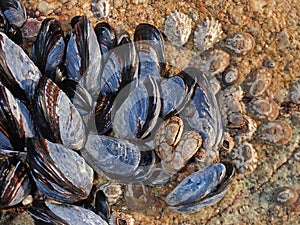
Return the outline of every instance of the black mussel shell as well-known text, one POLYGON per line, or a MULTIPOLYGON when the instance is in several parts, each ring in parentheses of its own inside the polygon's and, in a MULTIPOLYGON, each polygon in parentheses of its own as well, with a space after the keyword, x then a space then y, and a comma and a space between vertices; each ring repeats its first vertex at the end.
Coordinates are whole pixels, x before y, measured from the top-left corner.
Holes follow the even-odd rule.
MULTIPOLYGON (((97 100, 97 104, 95 110, 96 127, 99 134, 105 134, 110 131, 112 126, 111 117, 112 106, 117 95, 124 87, 134 81, 136 72, 137 58, 135 50, 134 45, 131 41, 128 35, 124 35, 121 40, 118 46, 110 51, 106 62, 103 66, 103 70, 101 76, 101 81, 100 92, 97 100)), ((128 95, 128 92, 122 92, 127 95, 128 95)))
POLYGON ((22 201, 29 194, 31 190, 31 186, 29 178, 28 173, 27 174, 28 169, 26 165, 20 157, 16 154, 0 153, 0 208, 10 207, 16 205, 22 201))
POLYGON ((67 148, 60 144, 53 143, 43 138, 39 139, 36 138, 32 139, 28 139, 28 154, 27 161, 31 169, 31 173, 40 192, 48 198, 63 202, 70 202, 70 203, 82 200, 87 198, 92 188, 93 174, 93 170, 88 166, 84 160, 78 153, 67 148))
POLYGON ((99 215, 102 219, 108 222, 108 221, 110 217, 110 210, 108 202, 106 197, 103 191, 102 190, 98 190, 96 193, 95 202, 95 213, 99 215))
POLYGON ((27 19, 27 15, 26 10, 24 6, 21 1, 17 0, 1 0, 0 3, 0 7, 6 18, 9 22, 10 24, 19 28, 23 26, 27 19))
POLYGON ((36 90, 35 97, 33 102, 34 114, 35 121, 38 127, 41 134, 46 138, 53 142, 61 143, 67 147, 73 149, 77 150, 81 149, 84 145, 86 137, 85 136, 85 127, 82 119, 79 113, 66 94, 50 79, 46 77, 41 78, 36 90))
POLYGON ((32 50, 32 56, 37 66, 38 66, 42 73, 54 80, 55 80, 55 71, 57 66, 63 63, 65 49, 65 45, 63 37, 63 32, 60 23, 56 19, 52 18, 48 18, 43 21, 36 40, 32 50))
POLYGON ((148 136, 154 127, 157 121, 161 107, 161 101, 159 88, 156 79, 151 77, 147 77, 149 78, 145 78, 144 82, 140 82, 138 86, 133 88, 130 92, 128 96, 126 96, 126 92, 128 92, 128 89, 123 89, 118 95, 114 103, 112 112, 113 129, 115 133, 118 137, 129 139, 144 138, 148 136))
POLYGON ((101 55, 99 46, 96 35, 86 16, 79 17, 73 18, 71 23, 73 28, 72 33, 68 42, 66 53, 66 65, 68 72, 68 79, 71 79, 77 82, 88 91, 94 100, 98 98, 97 97, 99 92, 100 84, 101 55))
MULTIPOLYGON (((9 140, 14 149, 17 150, 23 151, 25 146, 25 138, 29 138, 35 136, 35 130, 33 122, 30 115, 29 111, 24 104, 13 96, 10 91, 1 84, 0 85, 0 130, 2 134, 6 136, 9 140)), ((6 142, 2 143, 9 146, 10 144, 6 142)))
POLYGON ((165 72, 166 64, 164 48, 164 42, 163 37, 160 31, 154 26, 146 23, 142 23, 137 26, 135 30, 134 36, 134 40, 136 48, 137 53, 139 58, 139 77, 142 79, 149 76, 154 76, 158 77, 160 76, 164 76, 165 72))
POLYGON ((99 216, 93 212, 87 209, 78 206, 67 204, 56 203, 48 201, 44 202, 39 201, 34 203, 33 205, 29 210, 30 215, 32 216, 37 224, 52 224, 63 225, 74 224, 89 225, 94 224, 103 225, 107 225, 109 224, 99 216))
POLYGON ((181 72, 174 76, 169 78, 162 81, 160 85, 161 89, 162 103, 162 108, 160 114, 161 117, 165 119, 173 115, 175 115, 181 112, 190 100, 197 82, 196 77, 192 77, 187 73, 185 71, 181 71, 181 72))
POLYGON ((96 34, 98 43, 99 43, 101 54, 104 55, 109 53, 109 51, 116 47, 117 43, 116 33, 113 27, 111 27, 108 23, 104 22, 100 22, 98 23, 97 23, 94 29, 96 34))
POLYGON ((0 32, 0 79, 3 84, 12 92, 14 96, 20 99, 28 102, 28 101, 33 99, 34 91, 37 84, 39 80, 42 75, 39 70, 34 64, 21 47, 17 45, 8 38, 4 33, 0 32))
POLYGON ((185 108, 181 113, 181 117, 194 129, 200 133, 203 139, 203 146, 206 150, 212 148, 217 149, 221 141, 223 134, 223 127, 218 103, 215 95, 206 77, 200 70, 195 68, 189 67, 184 71, 191 76, 197 78, 197 83, 194 89, 193 95, 190 101, 185 108))

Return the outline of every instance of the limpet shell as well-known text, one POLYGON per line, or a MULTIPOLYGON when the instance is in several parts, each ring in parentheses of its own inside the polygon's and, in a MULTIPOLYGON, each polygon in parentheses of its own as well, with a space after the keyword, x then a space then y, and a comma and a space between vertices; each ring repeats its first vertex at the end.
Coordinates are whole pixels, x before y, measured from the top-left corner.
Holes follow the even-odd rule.
POLYGON ((244 82, 243 83, 244 90, 247 95, 252 97, 256 97, 261 95, 264 94, 264 93, 269 86, 271 82, 272 76, 269 70, 265 67, 261 67, 255 69, 248 74, 244 82))
POLYGON ((216 43, 220 41, 223 33, 221 23, 217 20, 212 17, 208 17, 204 19, 197 25, 197 29, 194 32, 194 45, 203 52, 213 47, 216 43))
POLYGON ((173 45, 177 46, 181 46, 185 44, 187 42, 191 32, 192 28, 192 21, 186 14, 176 11, 167 16, 164 27, 164 32, 168 39, 173 45))
POLYGON ((299 195, 296 190, 293 187, 285 186, 280 188, 275 192, 274 196, 274 200, 276 204, 285 206, 289 206, 295 204, 298 199, 299 195))
POLYGON ((270 144, 283 145, 287 143, 291 138, 292 134, 292 130, 289 124, 283 121, 279 121, 269 122, 260 126, 257 132, 257 134, 259 138, 262 142, 266 142, 270 144))
POLYGON ((252 172, 256 169, 257 165, 258 157, 257 153, 252 144, 248 142, 241 142, 235 146, 229 154, 229 158, 230 158, 232 163, 234 164, 238 171, 242 174, 252 172))
POLYGON ((242 33, 236 33, 229 37, 225 39, 224 44, 224 48, 230 53, 239 56, 243 56, 248 54, 254 49, 255 45, 255 41, 254 37, 250 34, 245 32, 240 32, 242 33))
POLYGON ((270 121, 273 121, 278 117, 280 108, 279 105, 270 97, 268 96, 264 98, 253 99, 250 103, 251 108, 253 111, 253 115, 258 119, 264 120, 266 119, 270 121))
POLYGON ((205 55, 203 59, 203 62, 200 66, 200 70, 206 74, 212 76, 223 72, 230 64, 230 55, 226 52, 218 49, 214 49, 205 55))

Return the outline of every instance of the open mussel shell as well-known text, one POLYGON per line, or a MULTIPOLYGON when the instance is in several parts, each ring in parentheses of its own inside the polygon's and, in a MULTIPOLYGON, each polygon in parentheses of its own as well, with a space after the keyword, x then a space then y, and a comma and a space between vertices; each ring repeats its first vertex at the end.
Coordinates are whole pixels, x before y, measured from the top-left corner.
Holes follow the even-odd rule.
POLYGON ((147 78, 130 92, 126 99, 124 101, 124 95, 127 96, 122 91, 119 93, 114 103, 113 110, 113 129, 116 135, 121 138, 131 139, 140 138, 145 138, 151 132, 155 125, 157 121, 161 107, 161 102, 159 88, 157 82, 155 78, 151 77, 147 78))
POLYGON ((141 23, 136 27, 134 35, 134 40, 139 61, 139 78, 142 80, 150 76, 155 77, 159 77, 165 75, 165 65, 166 59, 165 61, 164 42, 163 37, 161 33, 157 28, 152 25, 144 23, 141 23))
POLYGON ((0 150, 0 208, 10 207, 18 204, 29 194, 31 190, 31 186, 29 178, 28 173, 27 174, 28 169, 26 165, 23 161, 22 157, 12 151, 7 151, 7 152, 0 150))
POLYGON ((32 175, 37 186, 40 192, 48 198, 62 202, 66 202, 70 203, 85 199, 87 198, 92 188, 93 176, 93 171, 78 153, 67 148, 60 144, 53 143, 43 138, 39 139, 33 138, 35 139, 28 139, 28 154, 27 161, 30 166, 32 175))
POLYGON ((217 100, 215 95, 212 91, 212 89, 205 75, 199 70, 191 67, 184 70, 189 76, 197 78, 197 83, 194 89, 194 92, 190 102, 186 106, 180 115, 190 126, 201 134, 203 141, 203 146, 206 150, 212 148, 217 149, 218 145, 219 145, 223 135, 223 129, 220 111, 217 100))
POLYGON ((34 111, 35 122, 36 122, 42 135, 46 138, 53 142, 61 143, 68 148, 77 150, 81 149, 84 145, 86 137, 85 134, 85 128, 84 123, 79 113, 66 94, 50 79, 46 77, 41 78, 36 91, 35 98, 33 103, 34 111))
POLYGON ((193 95, 194 88, 196 84, 196 77, 192 77, 187 73, 183 71, 180 72, 180 73, 170 78, 166 79, 163 80, 160 85, 161 87, 162 104, 162 108, 160 114, 163 118, 164 118, 180 113, 181 111, 189 101, 190 100, 192 95, 193 95))
POLYGON ((13 94, 16 97, 23 100, 32 100, 33 98, 35 88, 41 76, 42 76, 39 70, 34 64, 21 47, 17 45, 7 37, 4 33, 0 32, 0 80, 13 94))
POLYGON ((90 210, 82 208, 83 207, 67 204, 63 204, 46 201, 47 202, 35 202, 29 210, 30 215, 33 217, 37 224, 49 224, 70 225, 108 225, 108 223, 99 216, 90 210))
POLYGON ((99 43, 100 49, 102 55, 109 54, 109 51, 116 47, 117 43, 116 33, 113 27, 112 27, 106 22, 101 22, 97 23, 94 29, 96 34, 98 43, 99 43))
POLYGON ((85 147, 82 151, 82 155, 86 160, 89 165, 96 171, 101 174, 103 172, 108 176, 113 179, 117 179, 122 180, 126 177, 131 176, 137 168, 140 162, 141 154, 139 148, 135 145, 123 139, 119 139, 102 135, 97 135, 89 134, 85 147))
POLYGON ((93 99, 97 98, 99 92, 100 82, 101 56, 100 48, 97 39, 96 35, 93 28, 89 22, 86 16, 74 17, 71 22, 72 26, 72 33, 69 40, 67 47, 66 54, 66 66, 68 71, 69 79, 73 79, 86 89, 91 95, 93 99))
POLYGON ((42 73, 54 80, 55 71, 57 66, 63 63, 64 57, 65 47, 65 43, 63 37, 63 32, 60 23, 56 19, 52 18, 48 18, 43 21, 37 37, 34 45, 32 49, 32 57, 35 63, 39 68, 42 73))
POLYGON ((169 207, 173 210, 182 213, 189 214, 194 213, 205 207, 212 205, 216 203, 222 199, 230 188, 231 181, 234 174, 234 168, 232 163, 226 162, 221 163, 216 163, 209 166, 192 174, 187 177, 170 192, 167 196, 165 200, 169 207))
POLYGON ((29 110, 26 107, 22 102, 15 98, 7 88, 0 83, 0 130, 2 134, 6 136, 9 140, 9 143, 3 139, 4 142, 0 144, 4 144, 4 148, 6 144, 8 148, 11 142, 11 144, 15 150, 23 151, 25 146, 25 138, 30 138, 35 136, 35 130, 33 122, 31 118, 29 110))

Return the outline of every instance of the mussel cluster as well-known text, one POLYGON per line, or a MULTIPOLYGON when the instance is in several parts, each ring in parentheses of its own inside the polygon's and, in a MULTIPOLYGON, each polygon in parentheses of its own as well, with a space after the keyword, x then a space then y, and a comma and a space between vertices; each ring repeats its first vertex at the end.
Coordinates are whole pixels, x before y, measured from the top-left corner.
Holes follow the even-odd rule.
MULTIPOLYGON (((44 223, 72 224, 71 220, 75 218, 88 224, 108 224, 109 208, 103 193, 93 189, 94 172, 111 180, 115 180, 124 185, 131 185, 137 183, 144 185, 165 185, 170 177, 182 169, 188 161, 197 161, 202 168, 184 179, 166 198, 166 202, 173 210, 183 213, 193 213, 220 200, 228 190, 234 173, 234 166, 228 162, 218 162, 218 150, 223 134, 222 122, 216 98, 205 75, 199 69, 190 67, 177 74, 167 74, 163 35, 157 28, 149 24, 140 24, 136 27, 132 41, 127 31, 117 32, 107 23, 101 22, 94 27, 90 24, 86 16, 77 16, 71 20, 72 32, 68 34, 63 33, 59 20, 48 18, 43 21, 32 50, 32 57, 27 56, 23 49, 11 40, 9 31, 3 29, 0 33, 0 149, 0 194, 1 208, 19 205, 30 193, 34 198, 29 210, 33 218, 44 223), (93 209, 100 217, 88 210, 93 209), (74 203, 81 206, 70 205, 74 203)), ((22 15, 26 16, 25 10, 17 0, 3 1, 11 8, 22 9, 22 15)), ((1 2, 1 8, 8 19, 14 16, 6 12, 1 2)))

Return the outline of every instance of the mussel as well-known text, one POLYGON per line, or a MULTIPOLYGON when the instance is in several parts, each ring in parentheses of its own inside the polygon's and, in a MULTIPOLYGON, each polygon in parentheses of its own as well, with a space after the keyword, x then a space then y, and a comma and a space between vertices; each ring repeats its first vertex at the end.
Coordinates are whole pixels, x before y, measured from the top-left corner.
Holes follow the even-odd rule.
POLYGON ((166 202, 171 209, 178 212, 188 214, 194 213, 200 210, 205 207, 207 207, 216 203, 222 199, 229 189, 232 179, 235 170, 232 163, 226 162, 222 162, 220 163, 216 163, 206 167, 203 169, 193 173, 187 177, 170 192, 165 199, 166 202))
POLYGON ((55 80, 55 71, 57 66, 63 63, 64 59, 65 47, 65 43, 63 37, 63 32, 61 27, 60 22, 53 18, 48 18, 43 21, 37 37, 34 45, 32 49, 32 56, 33 60, 43 74, 49 77, 53 80, 55 80))
POLYGON ((9 147, 11 145, 15 150, 24 151, 25 143, 25 138, 33 138, 36 134, 34 125, 29 111, 23 103, 14 97, 8 89, 0 83, 0 128, 1 134, 5 135, 9 140, 9 142, 5 141, 5 138, 3 137, 1 144, 4 147, 9 147))
POLYGON ((197 77, 192 77, 187 73, 185 71, 181 71, 181 72, 174 76, 170 78, 162 80, 161 85, 160 83, 161 90, 162 102, 162 106, 160 114, 163 118, 166 118, 172 115, 175 115, 181 112, 190 100, 194 92, 194 87, 195 89, 197 77))
POLYGON ((134 40, 139 60, 139 79, 143 80, 148 77, 157 77, 164 76, 166 63, 165 57, 164 46, 164 41, 163 37, 161 33, 155 26, 145 23, 141 23, 136 27, 134 35, 134 40))
POLYGON ((95 29, 95 33, 97 37, 98 42, 100 47, 101 54, 106 58, 104 55, 106 54, 108 55, 110 50, 111 50, 116 47, 117 43, 116 33, 113 27, 111 27, 108 23, 104 22, 101 22, 97 23, 94 29, 95 29))
POLYGON ((0 7, 7 20, 8 20, 10 24, 19 28, 23 26, 26 21, 27 17, 26 9, 25 8, 21 1, 17 0, 4 0, 0 1, 0 7))
POLYGON ((31 190, 31 186, 29 177, 28 172, 28 168, 25 163, 23 158, 26 158, 17 152, 13 152, 7 153, 0 150, 0 208, 10 207, 16 205, 22 201, 29 194, 31 190))
POLYGON ((86 139, 85 132, 85 128, 84 123, 79 113, 75 107, 71 102, 67 96, 52 80, 46 77, 41 78, 36 90, 35 97, 33 104, 35 121, 39 128, 40 133, 46 138, 53 142, 61 143, 65 146, 69 148, 77 150, 81 149, 84 145, 86 139))
POLYGON ((132 143, 124 139, 119 139, 102 135, 96 135, 90 134, 85 147, 82 151, 83 156, 91 167, 100 174, 103 173, 112 179, 115 179, 125 183, 137 181, 144 181, 148 179, 151 175, 153 167, 156 161, 155 153, 144 145, 132 143))
POLYGON ((99 216, 90 210, 83 208, 79 206, 67 204, 61 204, 47 201, 45 202, 35 202, 29 210, 29 212, 38 224, 48 224, 71 225, 108 225, 108 223, 99 216))
POLYGON ((42 75, 39 70, 23 50, 23 49, 8 38, 6 34, 0 32, 0 81, 12 92, 14 96, 22 100, 28 101, 33 99, 34 93, 35 88, 39 80, 42 75))
POLYGON ((60 144, 50 142, 49 140, 42 138, 40 139, 34 138, 32 139, 28 139, 28 154, 27 161, 30 166, 32 175, 37 186, 41 193, 45 195, 48 198, 63 202, 70 203, 85 199, 87 198, 92 188, 93 176, 93 171, 79 154, 71 150, 60 144))
POLYGON ((78 17, 74 17, 71 22, 72 26, 72 33, 69 40, 67 47, 66 54, 66 65, 68 72, 68 78, 76 81, 89 92, 93 99, 97 98, 99 92, 100 82, 101 56, 100 49, 97 39, 96 35, 93 28, 90 24, 86 16, 82 16, 78 17))
MULTIPOLYGON (((132 85, 131 82, 133 82, 135 78, 137 66, 137 58, 134 46, 128 35, 123 35, 118 46, 107 53, 108 55, 101 74, 101 78, 100 93, 99 93, 95 110, 95 121, 97 130, 99 134, 105 134, 111 131, 112 125, 111 117, 112 107, 116 97, 119 92, 127 85, 132 85)), ((124 92, 122 93, 128 95, 129 93, 124 92)))
POLYGON ((124 99, 124 95, 121 91, 116 99, 114 103, 113 114, 113 129, 116 135, 121 138, 133 139, 138 138, 145 138, 152 130, 156 124, 161 108, 161 101, 159 88, 156 79, 151 77, 146 77, 143 82, 133 89, 131 91, 126 99, 124 99), (119 107, 120 103, 122 105, 119 107))
POLYGON ((191 127, 200 133, 203 139, 203 147, 206 149, 212 149, 216 151, 223 135, 223 130, 221 116, 218 105, 216 97, 213 93, 210 85, 205 75, 199 70, 191 67, 186 69, 184 71, 192 77, 197 77, 197 83, 194 89, 193 95, 190 101, 180 115, 189 125, 191 127))

